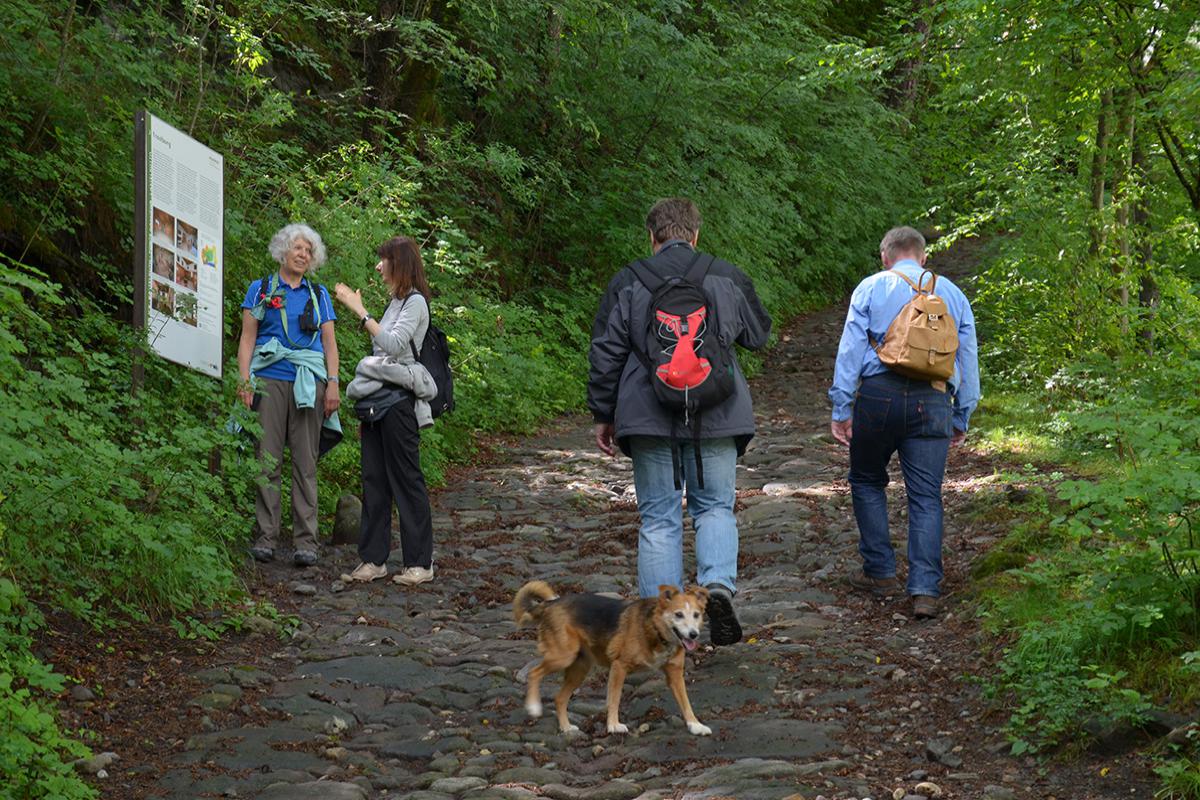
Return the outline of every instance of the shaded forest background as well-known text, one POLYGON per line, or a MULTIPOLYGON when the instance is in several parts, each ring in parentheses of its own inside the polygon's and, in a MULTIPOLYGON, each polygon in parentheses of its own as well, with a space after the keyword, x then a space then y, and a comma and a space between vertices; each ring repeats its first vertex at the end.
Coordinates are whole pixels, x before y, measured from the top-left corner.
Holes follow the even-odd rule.
MULTIPOLYGON (((319 280, 364 285, 382 239, 403 232, 421 241, 435 294, 434 314, 453 339, 459 408, 422 438, 428 474, 435 479, 484 432, 521 431, 582 403, 588 326, 600 288, 616 268, 645 251, 644 212, 658 196, 688 194, 703 210, 702 246, 744 267, 778 321, 833 301, 876 266, 880 233, 902 220, 944 232, 938 247, 972 235, 989 241, 975 287, 987 400, 974 441, 1027 466, 1016 475, 1038 501, 977 575, 981 613, 1006 645, 991 690, 1016 702, 1009 732, 1016 753, 1072 742, 1088 714, 1143 720, 1155 707, 1194 712, 1200 696, 1200 550, 1192 527, 1200 497, 1196 281, 1200 274, 1200 95, 1195 4, 1124 0, 624 2, 514 0, 85 2, 10 0, 0 6, 0 175, 0 372, 7 376, 0 413, 0 729, 0 782, 6 797, 90 797, 65 764, 85 747, 56 726, 51 703, 65 683, 32 652, 42 608, 65 609, 101 627, 167 616, 184 635, 220 636, 222 628, 193 614, 217 606, 235 626, 254 466, 224 424, 234 406, 236 312, 247 283, 272 268, 265 244, 282 223, 305 220, 322 234, 331 254, 319 280), (132 114, 143 107, 226 156, 225 264, 226 380, 221 383, 149 358, 144 391, 131 394, 132 114)), ((1200 798, 1194 737, 1159 757, 1165 792, 1200 798)), ((321 465, 322 511, 359 483, 352 436, 321 465)), ((343 374, 365 351, 365 336, 341 326, 343 374)), ((367 304, 383 308, 383 289, 373 286, 367 304)))

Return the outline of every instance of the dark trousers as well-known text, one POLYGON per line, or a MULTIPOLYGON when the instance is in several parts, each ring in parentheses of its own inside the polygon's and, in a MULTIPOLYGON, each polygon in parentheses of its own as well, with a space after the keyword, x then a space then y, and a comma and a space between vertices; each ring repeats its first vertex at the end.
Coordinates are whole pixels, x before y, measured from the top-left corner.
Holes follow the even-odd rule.
POLYGON ((403 567, 417 566, 427 568, 432 567, 432 528, 430 503, 420 466, 419 451, 420 438, 411 397, 394 405, 380 421, 363 422, 361 428, 361 459, 363 490, 363 512, 360 536, 359 553, 361 561, 378 565, 387 562, 391 548, 391 508, 394 501, 398 513, 403 567))
POLYGON ((886 493, 889 478, 887 466, 893 455, 898 452, 908 500, 908 594, 939 596, 943 570, 942 560, 943 518, 942 485, 952 429, 952 404, 949 394, 935 390, 928 382, 911 380, 890 372, 862 379, 854 404, 849 479, 854 510, 860 534, 859 546, 866 576, 881 578, 896 576, 896 563, 889 532, 886 493))

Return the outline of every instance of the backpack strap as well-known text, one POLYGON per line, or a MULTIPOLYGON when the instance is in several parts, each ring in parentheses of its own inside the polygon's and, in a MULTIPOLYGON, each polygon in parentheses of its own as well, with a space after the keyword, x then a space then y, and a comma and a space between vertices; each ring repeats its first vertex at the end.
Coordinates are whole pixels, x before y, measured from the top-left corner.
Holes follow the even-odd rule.
MULTIPOLYGON (((410 348, 415 362, 419 362, 419 352, 415 344, 414 338, 410 338, 410 348)), ((402 300, 401 311, 402 311, 408 300, 415 294, 421 294, 414 289, 402 300)))
POLYGON ((933 294, 935 289, 938 276, 931 270, 925 269, 921 275, 918 283, 923 286, 924 282, 924 278, 927 273, 930 277, 930 284, 928 290, 927 290, 929 294, 933 294))
POLYGON ((645 261, 640 259, 630 264, 630 268, 636 277, 652 294, 666 282, 655 273, 645 261))
MULTIPOLYGON (((639 259, 628 266, 638 279, 652 294, 668 281, 656 273, 645 260, 639 259)), ((701 269, 697 264, 702 254, 697 252, 685 269, 684 279, 697 284, 702 282, 704 276, 715 259, 711 256, 701 269)))
POLYGON ((702 286, 704 279, 715 260, 714 256, 708 255, 706 260, 702 261, 700 252, 696 256, 690 263, 687 272, 685 273, 684 280, 696 286, 702 286))
POLYGON ((893 269, 892 271, 913 289, 913 291, 920 293, 921 289, 919 285, 913 281, 901 272, 893 269))
POLYGON ((914 282, 900 271, 891 268, 891 271, 904 280, 912 289, 918 293, 933 293, 937 280, 938 275, 931 270, 925 269, 919 277, 918 282, 914 282), (924 286, 925 275, 930 275, 930 284, 927 290, 924 286))

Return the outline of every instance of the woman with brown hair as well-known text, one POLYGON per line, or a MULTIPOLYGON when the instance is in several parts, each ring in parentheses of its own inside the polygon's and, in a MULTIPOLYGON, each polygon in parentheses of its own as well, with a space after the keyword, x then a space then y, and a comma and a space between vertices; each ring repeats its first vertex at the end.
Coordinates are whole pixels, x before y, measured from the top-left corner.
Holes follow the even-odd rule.
POLYGON ((429 373, 417 361, 417 354, 429 325, 429 290, 419 248, 410 237, 396 236, 383 243, 377 250, 380 260, 375 266, 393 298, 380 320, 375 320, 364 308, 360 292, 338 282, 335 288, 336 299, 352 313, 372 339, 373 351, 358 364, 355 378, 346 390, 361 418, 363 509, 359 547, 362 564, 342 579, 367 582, 386 577, 391 544, 391 507, 394 501, 399 517, 403 570, 393 578, 396 583, 413 586, 433 579, 431 510, 419 459, 419 428, 432 424, 428 402, 437 392, 429 373))

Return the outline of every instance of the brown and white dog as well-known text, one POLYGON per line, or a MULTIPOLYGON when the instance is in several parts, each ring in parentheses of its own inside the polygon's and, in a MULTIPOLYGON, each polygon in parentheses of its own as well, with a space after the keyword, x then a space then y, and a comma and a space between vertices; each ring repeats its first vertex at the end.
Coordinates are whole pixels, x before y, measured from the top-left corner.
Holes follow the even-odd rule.
POLYGON ((661 668, 691 734, 710 735, 712 730, 698 721, 687 697, 683 676, 685 652, 696 650, 710 592, 696 585, 685 591, 666 585, 660 586, 658 597, 627 601, 594 594, 579 594, 560 597, 544 581, 532 581, 523 586, 514 597, 514 620, 519 627, 532 622, 538 625, 538 648, 543 660, 529 672, 525 708, 531 717, 541 717, 540 681, 548 674, 563 671, 563 684, 554 701, 560 732, 569 733, 579 729, 568 721, 567 703, 572 693, 582 684, 594 664, 609 668, 607 696, 607 733, 627 733, 627 726, 619 722, 619 705, 622 688, 628 673, 647 668, 661 668))

